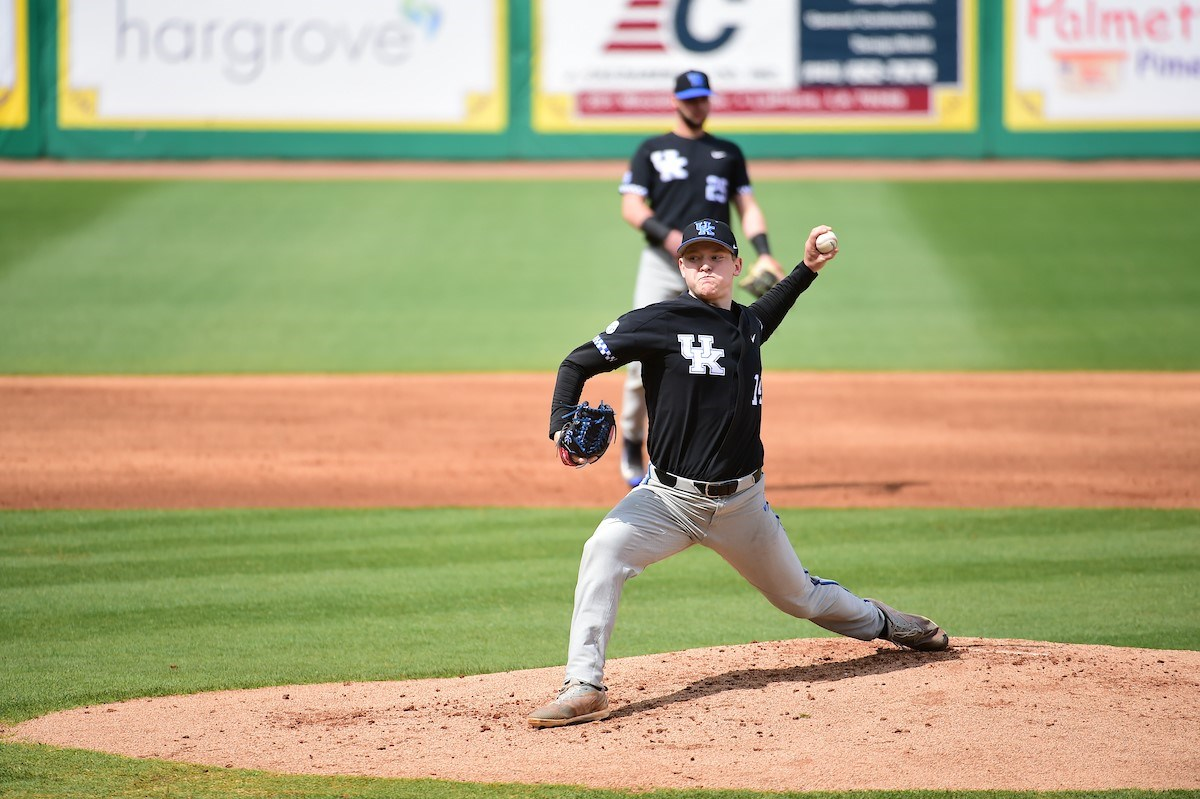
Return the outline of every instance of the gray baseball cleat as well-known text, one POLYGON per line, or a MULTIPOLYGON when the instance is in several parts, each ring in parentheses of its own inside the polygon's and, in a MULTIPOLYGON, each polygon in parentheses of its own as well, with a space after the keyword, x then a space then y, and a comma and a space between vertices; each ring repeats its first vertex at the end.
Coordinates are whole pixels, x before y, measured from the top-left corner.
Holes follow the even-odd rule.
POLYGON ((876 606, 883 614, 885 621, 883 630, 878 637, 918 651, 943 651, 949 647, 949 636, 933 621, 923 616, 901 612, 877 600, 868 598, 867 601, 876 606))
POLYGON ((554 701, 534 711, 528 718, 530 725, 538 728, 562 726, 607 718, 611 712, 608 706, 607 688, 576 680, 572 680, 563 685, 554 701))

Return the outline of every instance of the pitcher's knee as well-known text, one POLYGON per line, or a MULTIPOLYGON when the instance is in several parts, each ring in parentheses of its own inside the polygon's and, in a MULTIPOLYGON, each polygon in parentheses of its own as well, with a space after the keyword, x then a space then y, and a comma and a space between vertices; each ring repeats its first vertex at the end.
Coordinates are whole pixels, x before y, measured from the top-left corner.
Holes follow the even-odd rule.
POLYGON ((585 574, 595 576, 607 574, 625 581, 641 572, 623 555, 624 546, 616 536, 604 536, 599 529, 584 545, 580 571, 581 576, 585 574))

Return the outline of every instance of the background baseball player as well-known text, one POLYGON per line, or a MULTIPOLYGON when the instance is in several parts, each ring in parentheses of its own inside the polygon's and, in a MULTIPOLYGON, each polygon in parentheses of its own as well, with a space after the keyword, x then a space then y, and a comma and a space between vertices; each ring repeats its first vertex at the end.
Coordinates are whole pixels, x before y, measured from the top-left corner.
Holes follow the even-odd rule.
POLYGON ((601 719, 609 714, 607 691, 603 684, 606 653, 624 583, 651 565, 698 543, 716 551, 777 608, 832 631, 861 640, 881 638, 919 651, 946 650, 949 637, 930 619, 897 611, 878 601, 860 598, 835 582, 812 576, 805 570, 765 497, 764 454, 760 433, 764 393, 760 350, 799 297, 837 252, 819 253, 815 239, 829 227, 814 227, 807 240, 804 259, 789 276, 747 308, 733 302, 734 279, 743 271, 736 241, 727 224, 716 220, 700 220, 685 227, 677 266, 689 290, 677 298, 626 313, 591 340, 575 349, 561 364, 553 394, 550 433, 567 465, 593 461, 561 450, 564 427, 570 428, 586 380, 635 360, 642 361, 649 417, 649 472, 640 485, 628 493, 600 523, 584 548, 575 595, 564 686, 555 700, 531 713, 528 721, 537 728, 601 719))
MULTIPOLYGON (((737 208, 744 234, 749 238, 760 256, 743 285, 758 296, 783 276, 782 268, 770 253, 765 218, 752 193, 747 165, 741 149, 730 140, 714 137, 703 129, 709 115, 712 91, 707 74, 691 70, 677 76, 674 90, 675 124, 671 132, 645 140, 636 151, 620 187, 623 220, 644 234, 647 245, 640 256, 633 300, 635 308, 676 297, 686 289, 675 262, 682 228, 695 219, 712 218, 729 224, 731 203, 737 208)), ((645 473, 642 457, 646 416, 639 362, 629 363, 621 407, 622 477, 635 486, 645 473)))

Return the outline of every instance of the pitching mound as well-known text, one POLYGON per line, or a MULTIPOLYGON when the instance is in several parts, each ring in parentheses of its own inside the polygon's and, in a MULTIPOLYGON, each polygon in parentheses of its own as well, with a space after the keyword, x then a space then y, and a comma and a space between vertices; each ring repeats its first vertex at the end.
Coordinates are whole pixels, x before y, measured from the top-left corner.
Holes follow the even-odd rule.
POLYGON ((8 733, 19 740, 200 764, 296 773, 438 778, 463 781, 576 784, 608 788, 711 788, 780 790, 928 789, 1061 790, 1200 788, 1200 753, 1194 745, 1200 722, 1200 652, 1131 649, 1010 640, 956 639, 950 652, 926 655, 836 637, 720 647, 613 660, 609 668, 613 715, 603 722, 536 731, 525 723, 526 713, 548 699, 562 674, 559 667, 447 679, 291 686, 147 699, 69 710, 25 722, 8 733))

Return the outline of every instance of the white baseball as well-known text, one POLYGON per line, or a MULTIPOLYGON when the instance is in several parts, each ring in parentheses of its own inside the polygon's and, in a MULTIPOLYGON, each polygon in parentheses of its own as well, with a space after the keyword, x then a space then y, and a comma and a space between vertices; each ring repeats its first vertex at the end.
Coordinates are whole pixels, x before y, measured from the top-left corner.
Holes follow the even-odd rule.
POLYGON ((815 241, 815 245, 818 251, 823 254, 827 254, 835 250, 838 246, 838 240, 836 235, 832 230, 819 235, 815 241))

